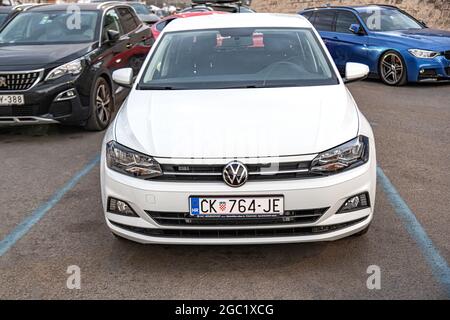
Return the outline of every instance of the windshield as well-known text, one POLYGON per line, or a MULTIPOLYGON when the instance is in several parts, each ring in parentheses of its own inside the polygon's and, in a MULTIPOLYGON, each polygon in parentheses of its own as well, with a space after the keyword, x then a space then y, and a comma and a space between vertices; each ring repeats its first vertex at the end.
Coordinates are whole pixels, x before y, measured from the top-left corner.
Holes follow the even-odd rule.
POLYGON ((36 44, 59 43, 74 43, 91 42, 98 38, 98 33, 96 31, 98 16, 97 12, 93 11, 87 11, 81 12, 79 16, 63 11, 48 11, 44 12, 25 12, 19 15, 8 24, 0 33, 0 44, 36 44))
POLYGON ((142 15, 150 14, 150 10, 144 5, 139 3, 130 3, 130 6, 132 6, 138 15, 139 14, 144 14, 142 15))
POLYGON ((380 32, 403 30, 418 29, 422 29, 423 27, 421 24, 411 17, 397 10, 393 9, 386 9, 374 7, 365 9, 359 11, 361 17, 365 23, 369 30, 374 31, 382 31, 380 32))
POLYGON ((145 71, 138 89, 216 89, 258 87, 277 87, 338 84, 338 80, 316 37, 310 29, 270 29, 264 28, 258 29, 237 28, 226 29, 180 32, 166 33, 156 49, 145 71))

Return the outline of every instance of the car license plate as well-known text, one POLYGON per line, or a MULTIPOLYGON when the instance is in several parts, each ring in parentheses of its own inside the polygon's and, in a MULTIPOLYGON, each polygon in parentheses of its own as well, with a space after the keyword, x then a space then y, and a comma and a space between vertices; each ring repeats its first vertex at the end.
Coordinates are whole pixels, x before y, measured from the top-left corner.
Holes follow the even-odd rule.
POLYGON ((9 105, 24 105, 25 103, 24 96, 22 95, 0 95, 0 105, 4 105, 2 106, 9 105))
POLYGON ((194 196, 190 198, 190 215, 200 217, 226 217, 273 216, 282 215, 284 212, 284 200, 283 196, 272 196, 250 197, 198 197, 194 196))

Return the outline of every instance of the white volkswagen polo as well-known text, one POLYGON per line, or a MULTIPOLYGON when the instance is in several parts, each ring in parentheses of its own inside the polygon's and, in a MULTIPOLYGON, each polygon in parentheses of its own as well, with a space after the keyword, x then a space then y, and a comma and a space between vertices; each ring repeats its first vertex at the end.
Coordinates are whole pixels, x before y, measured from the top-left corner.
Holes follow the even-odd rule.
POLYGON ((106 134, 102 148, 101 169, 102 198, 107 225, 115 235, 143 243, 186 244, 260 244, 335 240, 349 235, 365 233, 371 223, 375 198, 376 166, 374 137, 369 124, 343 83, 367 77, 368 66, 354 63, 347 64, 345 79, 341 77, 320 37, 308 21, 300 16, 260 14, 206 16, 176 20, 167 26, 154 46, 137 78, 133 81, 131 68, 118 70, 113 74, 114 82, 131 88, 131 92, 106 134))

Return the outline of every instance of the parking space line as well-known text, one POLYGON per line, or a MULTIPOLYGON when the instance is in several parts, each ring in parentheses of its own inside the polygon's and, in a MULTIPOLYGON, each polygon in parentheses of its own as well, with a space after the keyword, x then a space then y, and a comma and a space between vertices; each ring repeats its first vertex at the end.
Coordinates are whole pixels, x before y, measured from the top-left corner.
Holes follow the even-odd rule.
POLYGON ((427 263, 431 266, 433 273, 445 290, 448 296, 450 297, 450 269, 446 260, 441 255, 416 217, 389 179, 380 167, 377 167, 377 175, 385 193, 387 196, 396 213, 401 219, 410 235, 417 243, 426 259, 427 263))
POLYGON ((42 217, 60 201, 64 195, 74 187, 80 180, 83 177, 87 174, 99 163, 100 155, 96 155, 88 164, 79 171, 61 188, 54 193, 46 202, 42 204, 36 209, 11 232, 2 240, 0 242, 0 257, 4 255, 8 250, 32 228, 42 217))

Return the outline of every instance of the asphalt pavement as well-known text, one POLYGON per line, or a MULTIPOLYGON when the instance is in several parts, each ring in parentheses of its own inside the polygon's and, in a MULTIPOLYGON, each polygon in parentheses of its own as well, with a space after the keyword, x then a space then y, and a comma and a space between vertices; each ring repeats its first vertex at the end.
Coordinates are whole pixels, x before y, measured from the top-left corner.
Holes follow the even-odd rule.
POLYGON ((450 151, 450 84, 429 84, 388 87, 377 81, 364 81, 350 84, 349 88, 362 111, 371 123, 376 137, 379 171, 386 179, 379 178, 374 220, 369 232, 361 238, 352 237, 334 242, 305 244, 246 246, 177 246, 143 245, 115 239, 106 227, 101 207, 98 165, 94 165, 99 152, 103 133, 86 132, 77 127, 45 126, 0 129, 0 298, 39 299, 71 298, 132 299, 367 299, 450 299, 450 288, 448 262, 450 258, 450 151), (368 267, 375 265, 380 269, 380 289, 367 289, 368 267), (69 289, 67 267, 77 265, 81 272, 80 289, 69 289))

